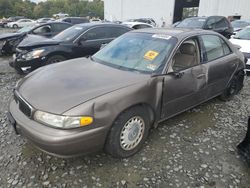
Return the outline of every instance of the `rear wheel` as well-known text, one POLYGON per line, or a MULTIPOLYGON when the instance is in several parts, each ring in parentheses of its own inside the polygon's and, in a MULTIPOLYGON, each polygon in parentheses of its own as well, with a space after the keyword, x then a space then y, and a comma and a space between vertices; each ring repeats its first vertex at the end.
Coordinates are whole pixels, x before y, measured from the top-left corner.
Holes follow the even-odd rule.
POLYGON ((105 147, 106 152, 114 157, 121 158, 125 158, 133 155, 140 150, 148 135, 150 127, 150 121, 149 116, 147 112, 144 108, 140 106, 137 106, 125 111, 121 114, 118 117, 113 124, 112 128, 111 129, 106 142, 105 147))
POLYGON ((50 57, 49 57, 46 63, 46 65, 47 65, 60 62, 65 60, 67 59, 63 56, 59 55, 54 55, 50 57))
POLYGON ((18 25, 14 24, 13 27, 15 29, 19 28, 18 27, 18 25))
POLYGON ((243 87, 244 77, 245 75, 244 71, 241 71, 239 72, 233 76, 233 77, 229 84, 222 94, 220 95, 220 99, 224 101, 227 101, 233 98, 234 95, 236 95, 240 92, 243 87))

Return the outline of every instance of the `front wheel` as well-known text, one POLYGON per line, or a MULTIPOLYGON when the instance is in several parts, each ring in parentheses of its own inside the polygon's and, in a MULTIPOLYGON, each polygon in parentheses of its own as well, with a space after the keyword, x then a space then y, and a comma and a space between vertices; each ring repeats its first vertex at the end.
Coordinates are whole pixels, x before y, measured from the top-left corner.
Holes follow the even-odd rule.
POLYGON ((220 99, 224 101, 227 101, 231 99, 240 92, 243 87, 244 78, 245 74, 244 71, 242 71, 238 72, 238 73, 234 75, 229 84, 227 87, 220 96, 220 99))
POLYGON ((105 147, 106 152, 114 157, 119 158, 124 158, 132 156, 140 150, 148 135, 150 127, 150 121, 149 116, 146 110, 141 106, 136 106, 125 111, 121 114, 118 117, 113 124, 112 128, 111 129, 106 142, 105 147))
POLYGON ((14 24, 13 27, 15 29, 19 28, 18 27, 18 25, 14 24))
POLYGON ((54 55, 50 57, 49 57, 47 61, 46 60, 46 65, 57 63, 63 61, 67 59, 63 56, 59 55, 54 55))

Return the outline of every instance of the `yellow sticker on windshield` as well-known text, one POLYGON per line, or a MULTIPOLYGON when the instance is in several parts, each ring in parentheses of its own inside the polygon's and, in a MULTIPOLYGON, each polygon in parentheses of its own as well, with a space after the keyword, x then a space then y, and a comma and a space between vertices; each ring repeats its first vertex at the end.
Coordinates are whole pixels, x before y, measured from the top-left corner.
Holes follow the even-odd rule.
POLYGON ((150 51, 147 52, 144 56, 145 59, 153 61, 151 60, 154 60, 159 54, 159 53, 155 51, 150 50, 150 51))

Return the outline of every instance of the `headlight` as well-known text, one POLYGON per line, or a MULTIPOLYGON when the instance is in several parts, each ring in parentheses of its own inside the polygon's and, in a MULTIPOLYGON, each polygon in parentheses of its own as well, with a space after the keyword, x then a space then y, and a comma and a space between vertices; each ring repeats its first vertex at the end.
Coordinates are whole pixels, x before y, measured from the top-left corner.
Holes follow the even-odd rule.
POLYGON ((37 59, 35 58, 40 58, 42 53, 46 50, 42 49, 38 49, 40 50, 35 50, 27 53, 27 54, 22 55, 22 58, 26 60, 37 59))
POLYGON ((93 123, 93 118, 88 116, 78 117, 63 116, 57 115, 52 114, 40 111, 36 111, 34 115, 34 119, 39 122, 45 124, 55 127, 59 128, 68 129, 80 127, 83 127, 89 125, 93 123))

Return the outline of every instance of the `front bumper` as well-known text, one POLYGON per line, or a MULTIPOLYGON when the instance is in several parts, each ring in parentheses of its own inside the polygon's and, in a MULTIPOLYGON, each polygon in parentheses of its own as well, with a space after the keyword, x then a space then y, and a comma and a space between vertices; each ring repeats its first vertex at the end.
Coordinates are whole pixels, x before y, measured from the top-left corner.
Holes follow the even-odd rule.
POLYGON ((9 65, 17 70, 21 70, 20 69, 24 71, 28 69, 33 70, 37 69, 38 68, 45 65, 46 61, 46 57, 43 57, 30 60, 27 60, 19 58, 18 55, 14 54, 13 57, 12 61, 10 61, 9 65))
POLYGON ((103 149, 105 143, 106 137, 108 131, 106 127, 99 127, 87 130, 83 130, 84 128, 73 129, 69 130, 64 130, 52 128, 39 123, 29 118, 20 111, 17 103, 13 100, 10 104, 9 111, 9 118, 12 125, 14 125, 16 132, 24 136, 29 140, 36 146, 41 150, 52 155, 60 157, 71 157, 94 152, 103 149))

